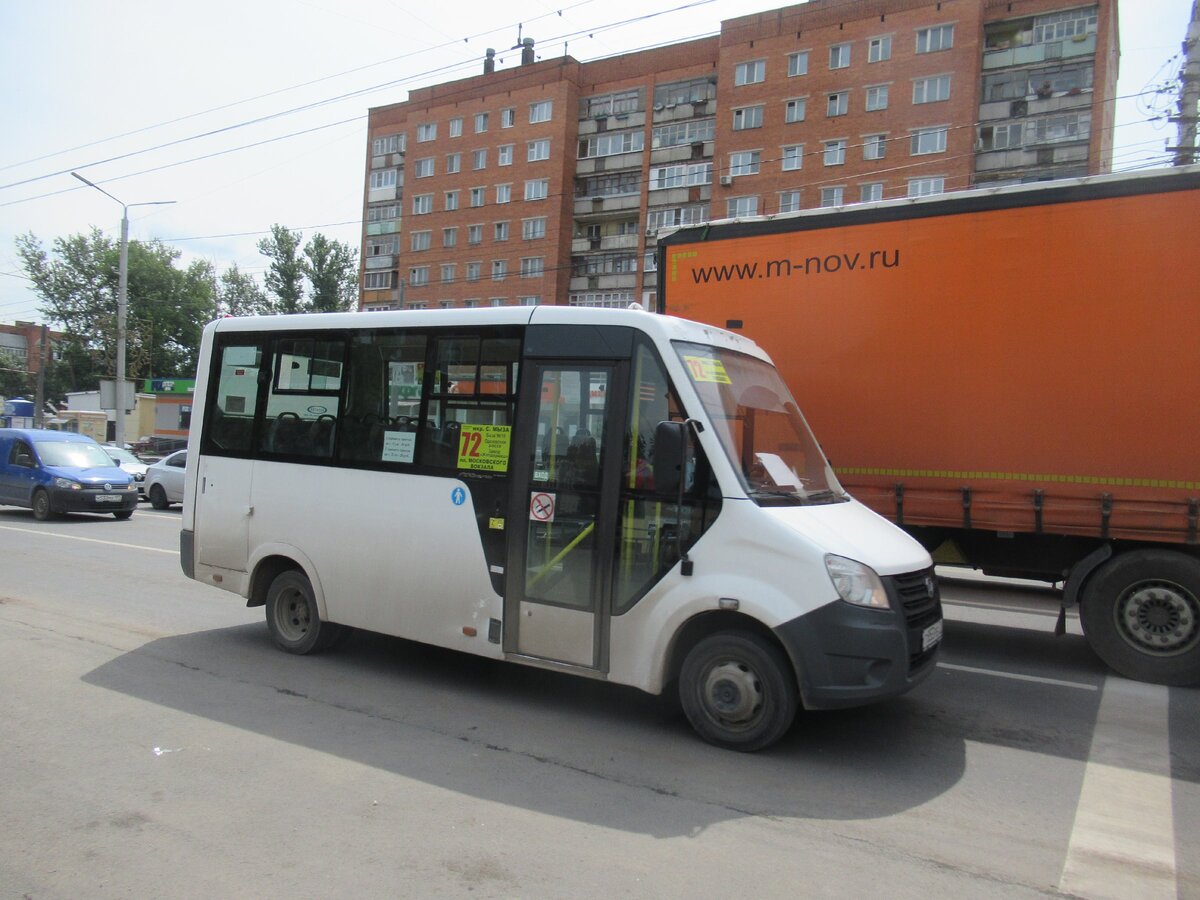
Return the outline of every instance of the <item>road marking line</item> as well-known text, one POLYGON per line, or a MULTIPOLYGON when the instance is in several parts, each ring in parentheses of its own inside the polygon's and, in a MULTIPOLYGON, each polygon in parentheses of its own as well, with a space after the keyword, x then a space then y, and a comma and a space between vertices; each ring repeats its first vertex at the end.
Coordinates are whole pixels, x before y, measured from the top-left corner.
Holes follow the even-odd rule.
POLYGON ((957 671, 987 675, 1063 687, 1092 691, 1100 690, 1097 685, 1061 680, 1047 677, 1027 675, 1016 673, 938 662, 937 667, 957 671))
POLYGON ((1168 688, 1109 676, 1105 683, 1059 888, 1066 893, 1104 900, 1108 898, 1177 898, 1177 888, 1170 766, 1168 688))
POLYGON ((175 549, 167 549, 150 547, 146 546, 71 535, 60 534, 33 528, 24 528, 9 526, 0 526, 0 530, 5 530, 53 537, 84 542, 88 542, 117 547, 121 547, 168 554, 177 555, 179 551, 175 549))

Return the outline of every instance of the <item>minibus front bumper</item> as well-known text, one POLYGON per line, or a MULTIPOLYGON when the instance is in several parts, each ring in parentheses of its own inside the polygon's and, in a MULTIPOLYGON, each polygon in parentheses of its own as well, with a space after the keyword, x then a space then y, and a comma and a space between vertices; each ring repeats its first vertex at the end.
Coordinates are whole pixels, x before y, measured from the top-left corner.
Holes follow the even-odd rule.
POLYGON ((831 709, 861 705, 901 694, 924 680, 934 668, 941 640, 942 614, 938 585, 932 569, 883 578, 892 608, 886 610, 862 607, 838 599, 773 629, 790 656, 798 674, 801 696, 806 709, 831 709))

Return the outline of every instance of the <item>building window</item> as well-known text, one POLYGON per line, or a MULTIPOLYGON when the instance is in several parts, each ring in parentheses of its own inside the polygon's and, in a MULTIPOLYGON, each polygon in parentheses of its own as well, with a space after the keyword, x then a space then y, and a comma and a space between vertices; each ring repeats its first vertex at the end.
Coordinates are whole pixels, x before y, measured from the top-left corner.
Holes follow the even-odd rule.
POLYGON ((520 264, 520 275, 525 278, 540 277, 544 274, 544 257, 531 257, 527 258, 522 258, 520 264))
POLYGON ((691 206, 660 209, 647 211, 647 230, 653 232, 661 228, 700 223, 709 220, 709 213, 710 209, 708 204, 696 204, 691 206))
POLYGON ((529 123, 533 124, 550 121, 552 116, 552 100, 546 100, 529 104, 529 123))
POLYGON ((580 118, 604 118, 612 116, 619 116, 638 111, 640 107, 640 91, 635 89, 585 98, 580 102, 580 118))
POLYGON ((461 137, 463 130, 463 121, 462 117, 450 118, 448 125, 449 125, 448 132, 451 138, 461 137))
POLYGON ((445 263, 440 265, 441 275, 441 282, 445 284, 454 283, 456 276, 456 263, 445 263))
POLYGON ((388 169, 371 172, 370 177, 370 188, 373 190, 383 188, 395 187, 397 182, 397 170, 393 169, 388 169))
POLYGON ((1068 113, 1068 114, 1046 117, 1035 120, 1032 124, 1031 139, 1037 143, 1050 143, 1062 141, 1071 141, 1086 138, 1090 129, 1090 123, 1091 117, 1089 113, 1068 113))
POLYGON ((860 186, 860 202, 877 202, 883 199, 884 184, 881 182, 865 183, 860 186))
POLYGON ((505 299, 502 297, 493 297, 488 300, 490 307, 501 307, 505 306, 505 299))
POLYGON ((781 165, 783 171, 796 171, 802 169, 804 150, 804 145, 792 145, 782 147, 781 165))
POLYGON ((449 227, 442 230, 442 246, 445 248, 452 248, 457 246, 457 227, 449 227))
POLYGON ((485 188, 481 187, 470 188, 470 207, 475 208, 484 206, 485 202, 485 188))
POLYGON ((847 141, 843 139, 825 141, 823 144, 823 161, 825 166, 832 166, 844 164, 847 141))
POLYGON ((422 215, 432 213, 433 209, 433 194, 413 195, 413 215, 422 215))
POLYGON ((827 95, 827 117, 834 117, 846 115, 848 111, 849 95, 849 91, 842 91, 827 95))
POLYGON ((474 119, 474 133, 482 133, 487 131, 488 129, 489 114, 485 112, 475 114, 474 119))
POLYGON ((411 249, 414 252, 419 252, 431 249, 431 242, 432 232, 427 230, 425 231, 415 231, 410 233, 411 249))
POLYGON ((831 186, 821 188, 821 195, 820 206, 824 208, 844 205, 844 186, 831 186))
POLYGON ((509 144, 507 145, 502 145, 497 148, 497 164, 500 166, 508 166, 513 164, 513 157, 514 145, 509 144))
POLYGON ((381 290, 393 288, 394 272, 365 272, 364 285, 364 290, 381 290))
POLYGON ((913 82, 913 104, 921 104, 948 100, 950 96, 951 75, 947 74, 917 80, 913 82))
POLYGON ((877 160, 884 159, 886 154, 886 136, 882 134, 874 134, 864 136, 863 149, 863 158, 866 160, 877 160))
POLYGON ((942 127, 918 129, 913 132, 911 138, 911 155, 922 155, 940 153, 946 150, 947 127, 942 127))
POLYGON ((729 172, 731 176, 738 176, 759 174, 761 154, 758 150, 734 152, 730 156, 730 163, 729 172))
POLYGON ((613 155, 631 152, 641 152, 644 148, 644 134, 640 131, 599 134, 579 141, 578 156, 581 159, 613 155))
POLYGON ((892 39, 890 35, 873 38, 868 41, 868 63, 874 63, 889 60, 891 57, 892 39))
POLYGON ((1038 16, 1034 19, 1033 34, 1034 43, 1040 43, 1063 40, 1097 32, 1098 16, 1096 7, 1092 6, 1067 11, 1038 16))
POLYGON ((494 223, 494 241, 505 241, 509 240, 510 224, 507 220, 494 223))
POLYGON ((501 110, 501 128, 512 128, 515 124, 515 108, 506 108, 501 110))
POLYGON ((437 131, 437 122, 433 123, 418 124, 416 133, 418 142, 428 142, 436 139, 437 131))
POLYGON ((778 192, 778 212, 782 213, 789 212, 795 212, 801 210, 801 192, 798 190, 778 192))
POLYGON ((712 178, 712 162, 691 164, 680 164, 650 168, 649 190, 656 190, 669 188, 695 186, 711 184, 712 178))
POLYGON ((788 55, 788 69, 787 73, 788 77, 794 77, 808 74, 808 65, 809 55, 808 51, 795 52, 788 55))
POLYGON ((435 173, 435 159, 431 157, 414 161, 413 167, 414 173, 414 177, 421 178, 432 177, 435 173))
POLYGON ((527 162, 546 160, 550 158, 550 139, 540 139, 527 142, 527 162))
POLYGON ((418 267, 413 267, 409 269, 409 286, 417 287, 429 284, 429 266, 420 266, 418 267))
POLYGON ((376 222, 392 220, 400 217, 400 209, 399 204, 393 203, 388 204, 369 206, 367 212, 367 222, 376 222))
POLYGON ((389 256, 397 253, 399 249, 399 238, 395 235, 384 237, 373 237, 368 239, 367 250, 367 256, 389 256))
POLYGON ((925 178, 919 178, 909 179, 908 184, 908 197, 920 197, 943 193, 944 191, 944 177, 929 177, 925 178))
POLYGON ((372 156, 379 156, 392 153, 403 152, 405 148, 405 134, 393 134, 374 139, 372 143, 372 156))
POLYGON ((452 153, 446 155, 446 174, 455 174, 461 171, 461 153, 452 153))
POLYGON ((468 262, 466 265, 466 282, 476 282, 480 280, 481 276, 481 263, 477 261, 475 262, 468 262))
POLYGON ((753 216, 758 214, 758 197, 741 197, 729 199, 727 206, 727 210, 729 218, 753 216))
POLYGON ((830 70, 845 68, 850 65, 851 53, 851 45, 847 43, 829 46, 829 66, 830 70))
POLYGON ((806 99, 802 98, 799 98, 786 101, 785 106, 785 123, 798 123, 805 121, 806 111, 806 99))
POLYGON ((763 119, 763 107, 762 105, 737 109, 733 111, 733 130, 744 130, 762 127, 763 119))
POLYGON ((487 158, 487 148, 483 148, 472 151, 472 160, 473 170, 481 170, 486 168, 487 158))
POLYGON ((492 261, 491 268, 491 276, 493 281, 500 281, 504 280, 507 274, 507 260, 500 259, 492 261))
POLYGON ((459 199, 460 191, 454 190, 444 192, 444 207, 445 211, 455 211, 459 209, 459 199))
POLYGON ((511 202, 512 184, 498 184, 495 187, 496 204, 505 204, 511 202))
POLYGON ((544 238, 546 234, 546 225, 547 221, 546 217, 536 217, 522 220, 522 238, 525 240, 531 240, 544 238))
POLYGON ((950 49, 953 45, 954 25, 940 25, 916 31, 916 53, 921 54, 950 49))
POLYGON ((738 64, 735 68, 735 85, 739 86, 764 82, 765 78, 765 71, 766 61, 761 59, 738 64))
POLYGON ((866 111, 876 111, 888 109, 889 93, 889 85, 877 85, 866 88, 865 93, 866 98, 865 107, 866 111))
POLYGON ((467 239, 468 245, 476 245, 481 243, 482 239, 482 224, 474 224, 467 226, 467 239))
POLYGON ((429 306, 427 301, 413 301, 406 303, 405 308, 411 310, 416 310, 425 309, 429 306))
POLYGON ((526 180, 524 188, 524 199, 528 201, 545 199, 548 197, 549 179, 526 180))

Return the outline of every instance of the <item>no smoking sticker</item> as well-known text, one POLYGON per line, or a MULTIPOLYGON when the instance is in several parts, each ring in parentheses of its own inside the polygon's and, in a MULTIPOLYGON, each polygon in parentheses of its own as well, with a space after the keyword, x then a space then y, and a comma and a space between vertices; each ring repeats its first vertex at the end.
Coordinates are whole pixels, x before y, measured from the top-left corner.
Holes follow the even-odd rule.
POLYGON ((550 522, 554 521, 555 503, 555 495, 543 492, 532 492, 530 506, 530 520, 541 522, 550 522))

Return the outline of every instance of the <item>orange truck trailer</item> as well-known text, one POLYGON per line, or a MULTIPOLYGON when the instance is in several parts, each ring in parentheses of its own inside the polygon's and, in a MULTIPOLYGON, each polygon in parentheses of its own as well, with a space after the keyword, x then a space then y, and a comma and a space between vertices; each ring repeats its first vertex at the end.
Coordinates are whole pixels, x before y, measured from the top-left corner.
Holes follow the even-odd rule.
POLYGON ((1200 250, 1200 167, 999 188, 706 224, 661 233, 658 251, 658 310, 742 332, 771 353, 847 491, 918 538, 940 563, 966 565, 993 574, 1062 584, 1063 615, 1076 604, 1089 645, 1110 667, 1130 678, 1167 684, 1200 683, 1200 288, 1192 256, 1200 250))

